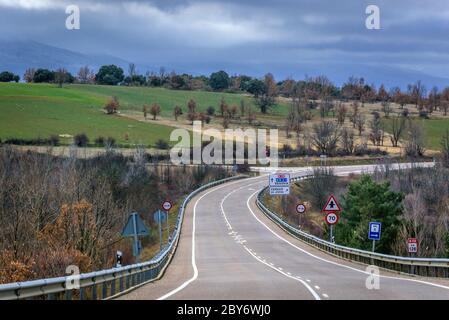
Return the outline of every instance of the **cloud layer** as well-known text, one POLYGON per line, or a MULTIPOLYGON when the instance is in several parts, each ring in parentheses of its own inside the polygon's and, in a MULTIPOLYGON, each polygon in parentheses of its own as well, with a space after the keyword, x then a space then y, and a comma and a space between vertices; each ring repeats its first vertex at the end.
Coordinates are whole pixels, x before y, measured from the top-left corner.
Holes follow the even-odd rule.
POLYGON ((396 68, 422 72, 439 77, 449 77, 449 2, 445 0, 433 0, 431 6, 426 1, 412 0, 377 0, 373 1, 357 0, 340 1, 284 0, 271 1, 263 0, 220 0, 211 1, 191 0, 125 1, 47 0, 0 0, 0 26, 3 38, 26 38, 82 52, 115 55, 155 69, 162 65, 170 68, 193 73, 208 72, 214 69, 226 69, 230 72, 247 72, 259 75, 270 70, 280 77, 291 76, 300 77, 307 73, 318 74, 326 70, 348 68, 348 74, 364 68, 396 68), (65 29, 65 7, 70 4, 78 4, 81 10, 81 31, 69 31, 65 29), (366 30, 365 25, 365 8, 371 4, 379 5, 381 12, 381 30, 366 30))

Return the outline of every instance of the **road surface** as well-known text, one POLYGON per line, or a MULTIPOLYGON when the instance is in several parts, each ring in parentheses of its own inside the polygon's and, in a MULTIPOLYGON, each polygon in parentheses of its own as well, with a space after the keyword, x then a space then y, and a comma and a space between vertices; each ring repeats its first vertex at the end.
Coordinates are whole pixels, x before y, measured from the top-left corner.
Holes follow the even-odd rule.
MULTIPOLYGON (((183 224, 179 246, 173 259, 161 280, 148 284, 118 298, 121 299, 219 299, 246 300, 269 299, 297 300, 312 299, 318 300, 337 299, 449 299, 449 282, 445 280, 426 279, 401 275, 391 272, 381 271, 380 278, 373 277, 366 269, 367 266, 341 260, 321 252, 290 236, 260 212, 255 203, 256 194, 269 182, 267 176, 235 181, 207 190, 193 199, 188 206, 183 224), (378 279, 379 289, 372 288, 378 279)), ((336 172, 343 175, 353 172, 357 173, 373 168, 368 166, 336 167, 336 172)), ((308 173, 307 169, 296 170, 295 175, 304 175, 308 173)))

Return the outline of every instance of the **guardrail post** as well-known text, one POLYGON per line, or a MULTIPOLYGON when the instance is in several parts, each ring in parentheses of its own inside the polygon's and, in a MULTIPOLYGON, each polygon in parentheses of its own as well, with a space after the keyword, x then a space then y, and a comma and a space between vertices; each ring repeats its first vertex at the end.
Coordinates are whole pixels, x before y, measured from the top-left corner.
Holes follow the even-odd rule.
POLYGON ((111 296, 114 296, 115 294, 116 288, 116 284, 117 278, 116 280, 115 276, 114 274, 114 278, 111 282, 111 296))
POLYGON ((73 290, 69 289, 65 291, 65 300, 72 300, 72 291, 73 290))
POLYGON ((97 300, 97 285, 94 283, 92 287, 92 300, 97 300))
POLYGON ((130 286, 130 275, 126 274, 125 276, 126 286, 125 284, 125 289, 128 289, 130 286))
POLYGON ((124 280, 123 275, 120 275, 119 282, 119 291, 122 292, 124 291, 124 280))
POLYGON ((102 299, 105 299, 107 296, 107 291, 108 281, 106 281, 102 283, 102 299))

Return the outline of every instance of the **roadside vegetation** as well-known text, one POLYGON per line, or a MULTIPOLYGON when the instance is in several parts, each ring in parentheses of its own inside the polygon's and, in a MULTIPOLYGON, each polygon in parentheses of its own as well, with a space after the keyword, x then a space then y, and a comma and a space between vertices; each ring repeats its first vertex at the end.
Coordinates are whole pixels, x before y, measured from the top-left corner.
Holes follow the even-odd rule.
POLYGON ((411 169, 391 170, 388 163, 378 166, 374 174, 357 176, 337 177, 329 167, 315 168, 310 179, 296 183, 293 187, 290 195, 283 197, 272 197, 265 193, 263 199, 268 206, 293 225, 298 226, 305 231, 324 239, 329 239, 329 230, 324 220, 324 215, 321 211, 329 194, 335 194, 343 209, 340 215, 340 220, 334 228, 335 241, 338 244, 370 251, 373 242, 367 239, 369 221, 382 222, 382 239, 376 243, 376 252, 404 256, 408 255, 407 238, 417 238, 419 243, 418 257, 449 258, 449 171, 447 158, 443 157, 443 161, 431 168, 422 168, 414 165, 411 169), (297 203, 305 203, 308 212, 300 216, 296 213, 297 203))
MULTIPOLYGON (((210 181, 224 178, 230 174, 223 168, 201 166, 183 167, 174 167, 152 162, 143 149, 137 149, 131 158, 110 151, 102 156, 84 160, 73 155, 67 158, 55 157, 49 152, 45 154, 23 153, 9 147, 0 147, 0 244, 0 283, 6 283, 65 275, 65 268, 70 265, 78 266, 81 272, 85 272, 114 267, 116 249, 124 252, 124 265, 134 262, 130 240, 121 238, 121 232, 130 213, 135 211, 139 213, 150 230, 150 236, 141 239, 143 246, 142 259, 150 259, 159 251, 159 235, 152 214, 159 209, 164 200, 171 200, 175 206, 170 213, 170 231, 173 231, 177 216, 177 208, 185 196, 196 188, 210 181)), ((167 229, 164 229, 164 243, 168 237, 167 229)))

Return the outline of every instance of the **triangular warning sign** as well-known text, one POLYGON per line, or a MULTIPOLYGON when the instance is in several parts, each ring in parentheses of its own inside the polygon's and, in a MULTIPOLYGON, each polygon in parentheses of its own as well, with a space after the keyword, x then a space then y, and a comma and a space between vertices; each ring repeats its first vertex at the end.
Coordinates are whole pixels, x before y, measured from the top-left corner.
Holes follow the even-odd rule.
POLYGON ((340 212, 341 210, 341 209, 333 194, 331 195, 328 200, 322 211, 325 212, 340 212))
POLYGON ((150 234, 144 223, 140 217, 137 213, 132 213, 129 217, 127 223, 123 229, 122 234, 122 236, 126 237, 133 236, 137 233, 138 236, 147 236, 150 234))

